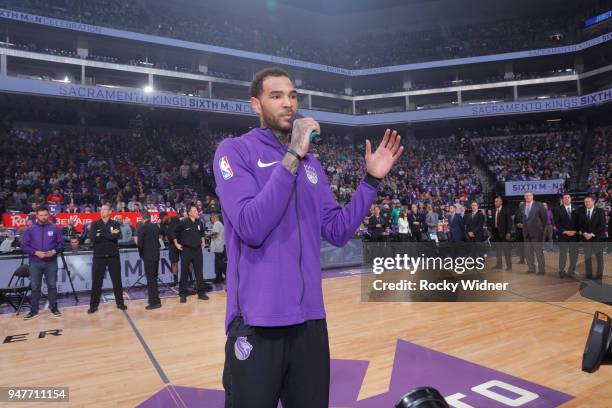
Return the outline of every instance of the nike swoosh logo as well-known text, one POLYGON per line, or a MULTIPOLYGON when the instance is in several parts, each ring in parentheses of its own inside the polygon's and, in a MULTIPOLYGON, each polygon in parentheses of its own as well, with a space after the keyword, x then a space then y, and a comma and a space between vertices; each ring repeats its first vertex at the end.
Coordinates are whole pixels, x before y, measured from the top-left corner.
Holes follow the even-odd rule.
POLYGON ((268 163, 263 163, 259 158, 257 165, 258 163, 258 167, 263 168, 271 166, 279 162, 280 161, 276 161, 268 163))

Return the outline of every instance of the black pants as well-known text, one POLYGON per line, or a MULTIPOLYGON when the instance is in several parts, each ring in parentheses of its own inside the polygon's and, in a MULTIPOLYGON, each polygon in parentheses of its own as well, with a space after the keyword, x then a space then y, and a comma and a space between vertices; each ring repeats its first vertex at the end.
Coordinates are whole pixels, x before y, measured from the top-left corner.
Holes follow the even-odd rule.
POLYGON ((524 240, 525 255, 529 271, 536 271, 535 267, 535 263, 534 254, 535 252, 535 258, 537 258, 538 268, 538 272, 545 273, 545 261, 543 251, 543 236, 535 238, 533 237, 525 237, 524 240))
POLYGON ((525 263, 525 252, 524 243, 523 230, 517 228, 516 238, 515 242, 518 244, 515 246, 517 250, 517 255, 519 258, 519 262, 525 263))
POLYGON ((578 253, 578 241, 559 241, 559 272, 566 272, 570 274, 574 274, 576 270, 577 261, 578 253), (565 271, 566 263, 569 252, 569 267, 567 271, 565 271))
POLYGON ((476 258, 484 256, 487 250, 486 247, 486 243, 480 240, 480 238, 468 238, 466 242, 466 247, 468 250, 469 256, 475 259, 476 258))
POLYGON ((223 280, 226 272, 225 267, 226 269, 225 258, 225 252, 215 252, 214 254, 215 260, 214 258, 215 276, 215 281, 219 282, 223 280))
POLYGON ((148 299, 148 305, 157 305, 161 303, 159 296, 158 287, 158 274, 159 260, 155 261, 151 260, 143 260, 144 268, 147 281, 148 299))
POLYGON ((111 278, 115 300, 117 305, 124 305, 121 275, 120 259, 118 255, 113 257, 105 257, 93 258, 92 271, 92 287, 90 303, 90 308, 97 308, 100 302, 101 292, 105 274, 107 267, 111 278))
POLYGON ((508 269, 512 268, 511 254, 512 250, 512 244, 508 241, 506 241, 502 238, 496 237, 496 238, 493 244, 493 248, 495 249, 496 259, 496 267, 502 267, 502 255, 505 259, 506 266, 508 269))
POLYGON ((225 408, 277 408, 279 398, 284 408, 329 408, 330 356, 326 320, 313 320, 297 325, 274 328, 252 328, 252 334, 244 336, 232 336, 231 329, 227 340, 225 350, 225 363, 223 375, 223 385, 226 393, 225 408))
POLYGON ((603 252, 604 246, 602 242, 584 242, 583 247, 585 262, 585 274, 587 279, 601 280, 603 276, 604 263, 603 260, 603 252), (594 277, 593 275, 592 268, 592 258, 595 257, 597 265, 597 269, 594 277))
MULTIPOLYGON (((171 264, 178 264, 180 260, 180 252, 173 243, 168 246, 168 251, 169 259, 171 264)), ((178 284, 178 273, 172 275, 174 284, 178 284)))
POLYGON ((181 254, 181 271, 179 285, 179 296, 187 296, 188 279, 189 271, 189 265, 193 264, 193 272, 195 276, 197 291, 199 295, 206 295, 203 276, 203 255, 200 247, 195 248, 183 247, 181 254))

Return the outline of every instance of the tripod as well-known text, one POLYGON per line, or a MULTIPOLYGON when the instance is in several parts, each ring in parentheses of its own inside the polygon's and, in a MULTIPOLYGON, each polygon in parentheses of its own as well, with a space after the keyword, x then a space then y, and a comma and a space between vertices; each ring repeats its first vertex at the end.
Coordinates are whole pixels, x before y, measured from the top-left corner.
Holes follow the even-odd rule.
MULTIPOLYGON (((157 279, 158 285, 162 286, 167 290, 168 290, 174 293, 174 294, 178 294, 177 290, 171 287, 165 282, 162 281, 158 273, 157 279)), ((127 290, 128 292, 138 285, 140 286, 138 287, 144 287, 148 286, 141 282, 141 281, 146 275, 144 272, 137 280, 135 283, 130 286, 127 290)))
POLYGON ((67 263, 63 252, 60 252, 59 254, 63 265, 63 267, 67 274, 71 287, 73 295, 77 304, 79 303, 79 300, 73 284, 72 276, 67 263))

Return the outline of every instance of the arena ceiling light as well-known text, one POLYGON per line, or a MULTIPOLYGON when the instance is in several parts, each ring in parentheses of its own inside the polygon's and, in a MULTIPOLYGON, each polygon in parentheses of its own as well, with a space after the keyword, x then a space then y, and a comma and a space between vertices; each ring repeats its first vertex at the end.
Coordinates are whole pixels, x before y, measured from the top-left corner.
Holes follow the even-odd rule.
POLYGON ((603 312, 596 311, 594 315, 591 327, 585 347, 583 355, 582 370, 586 372, 592 373, 598 370, 601 364, 608 364, 612 363, 612 331, 611 318, 603 312))
POLYGON ((71 82, 69 77, 67 75, 62 79, 53 79, 52 81, 56 82, 69 83, 71 82))
POLYGON ((147 86, 144 86, 143 91, 146 93, 150 93, 154 91, 153 86, 149 85, 145 85, 147 86))

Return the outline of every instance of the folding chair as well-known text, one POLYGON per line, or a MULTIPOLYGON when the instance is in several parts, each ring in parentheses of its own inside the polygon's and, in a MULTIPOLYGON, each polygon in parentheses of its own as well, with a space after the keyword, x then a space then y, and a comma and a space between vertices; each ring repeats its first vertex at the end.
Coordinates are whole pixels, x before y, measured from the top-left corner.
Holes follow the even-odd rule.
POLYGON ((22 257, 21 264, 14 272, 6 287, 0 287, 0 304, 7 303, 16 311, 16 315, 18 315, 25 301, 31 302, 30 301, 27 295, 31 288, 29 264, 24 264, 24 257, 22 257), (25 279, 27 278, 28 280, 27 285, 25 279))

